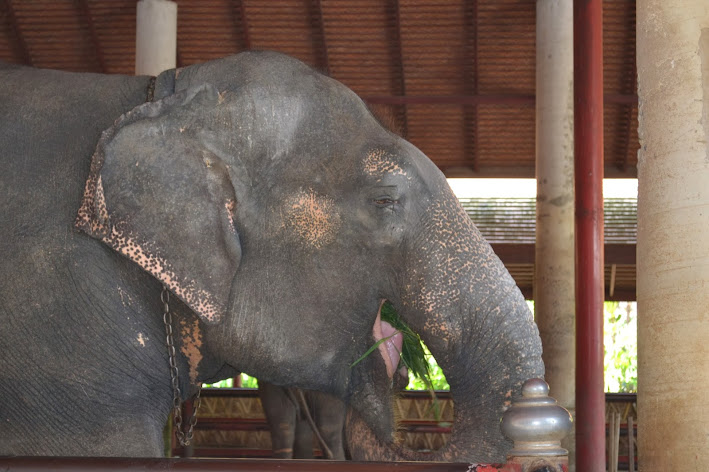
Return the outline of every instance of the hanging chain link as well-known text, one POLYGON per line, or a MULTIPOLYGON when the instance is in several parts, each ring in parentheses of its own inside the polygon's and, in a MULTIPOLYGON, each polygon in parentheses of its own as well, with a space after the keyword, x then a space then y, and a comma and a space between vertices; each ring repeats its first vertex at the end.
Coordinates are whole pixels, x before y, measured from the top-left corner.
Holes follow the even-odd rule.
POLYGON ((171 380, 173 392, 173 404, 174 428, 178 440, 181 446, 185 447, 190 445, 193 438, 194 428, 197 422, 197 412, 201 404, 201 384, 199 385, 197 394, 193 402, 193 413, 188 422, 189 426, 187 433, 183 432, 182 425, 183 420, 182 411, 181 392, 179 386, 179 375, 176 360, 176 353, 173 339, 172 320, 172 316, 169 307, 169 292, 165 286, 162 287, 161 300, 163 304, 163 319, 166 331, 166 342, 168 350, 171 380))

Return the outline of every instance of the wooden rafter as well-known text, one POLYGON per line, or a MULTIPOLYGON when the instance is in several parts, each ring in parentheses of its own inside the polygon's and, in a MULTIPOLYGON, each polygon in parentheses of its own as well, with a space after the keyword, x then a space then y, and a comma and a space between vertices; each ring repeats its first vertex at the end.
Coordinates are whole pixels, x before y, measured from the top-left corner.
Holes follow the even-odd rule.
POLYGON ((76 7, 82 22, 86 25, 90 43, 92 47, 95 66, 98 70, 96 71, 104 73, 108 72, 105 61, 104 55, 99 43, 98 37, 93 19, 88 4, 88 0, 78 0, 76 3, 76 7))
MULTIPOLYGON (((464 46, 464 58, 463 71, 464 89, 467 93, 478 96, 478 42, 478 0, 473 0, 469 6, 465 10, 465 26, 466 43, 464 46)), ((474 103, 469 106, 464 106, 464 141, 463 152, 469 152, 472 163, 472 168, 474 172, 479 172, 479 153, 478 138, 479 134, 478 125, 478 104, 474 103)), ((466 155, 463 159, 467 159, 466 155)))
POLYGON ((314 32, 313 36, 313 48, 319 68, 326 74, 330 75, 329 58, 329 53, 326 36, 324 20, 324 14, 322 2, 321 0, 312 0, 310 3, 310 21, 314 32))
POLYGON ((248 22, 244 0, 234 0, 232 9, 234 18, 234 26, 241 34, 242 46, 243 50, 251 50, 251 40, 249 30, 248 22))
POLYGON ((9 31, 11 31, 13 38, 13 43, 16 56, 19 57, 23 64, 33 66, 34 64, 28 47, 19 26, 16 15, 14 6, 12 0, 5 0, 6 17, 9 31))
MULTIPOLYGON (((629 165, 629 157, 631 145, 632 129, 637 126, 637 122, 633 119, 634 115, 634 110, 637 106, 637 99, 636 103, 627 106, 627 114, 625 132, 625 145, 620 168, 623 173, 627 173, 629 165)), ((628 28, 628 32, 629 40, 627 44, 632 45, 631 58, 629 66, 629 74, 631 77, 629 81, 631 83, 628 92, 634 94, 637 98, 637 82, 636 59, 634 28, 628 28)), ((635 15, 633 15, 633 26, 635 23, 635 15)), ((632 8, 636 8, 633 3, 632 8)))
MULTIPOLYGON (((394 36, 390 46, 390 55, 392 66, 396 69, 394 74, 397 84, 394 84, 401 96, 406 96, 406 88, 405 71, 403 62, 404 58, 403 54, 402 31, 401 23, 400 4, 399 0, 393 0, 392 16, 394 27, 394 36)), ((399 112, 395 113, 400 119, 400 131, 403 136, 408 136, 408 124, 407 107, 404 103, 400 108, 399 112)))
MULTIPOLYGON (((625 132, 624 136, 625 140, 624 151, 621 160, 620 170, 624 173, 628 172, 629 162, 629 155, 631 146, 632 132, 633 128, 637 126, 637 122, 634 119, 634 110, 638 105, 626 105, 623 107, 627 108, 625 132)), ((637 76, 635 72, 636 64, 635 55, 633 55, 631 67, 632 67, 632 87, 635 91, 637 84, 637 76)))
MULTIPOLYGON (((478 105, 483 104, 517 106, 534 106, 535 102, 535 96, 527 94, 470 94, 468 95, 408 95, 404 96, 382 95, 376 95, 364 96, 365 101, 375 104, 388 104, 392 105, 411 104, 445 105, 478 105)), ((604 103, 608 104, 637 105, 637 94, 606 94, 604 98, 604 103)))

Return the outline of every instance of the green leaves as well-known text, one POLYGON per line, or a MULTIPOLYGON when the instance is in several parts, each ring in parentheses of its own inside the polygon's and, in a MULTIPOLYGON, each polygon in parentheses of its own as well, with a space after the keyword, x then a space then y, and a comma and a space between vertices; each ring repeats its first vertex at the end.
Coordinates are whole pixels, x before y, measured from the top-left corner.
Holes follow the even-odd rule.
POLYGON ((372 346, 358 359, 353 363, 349 367, 353 367, 355 366, 373 352, 377 349, 379 345, 388 340, 395 335, 393 334, 390 336, 386 337, 379 340, 372 346))
MULTIPOLYGON (((401 319, 391 303, 387 301, 382 305, 380 313, 381 320, 387 322, 403 336, 402 349, 400 355, 400 365, 405 365, 410 374, 409 388, 429 390, 433 394, 434 389, 447 390, 449 386, 441 370, 419 336, 401 319)), ((355 366, 378 348, 380 344, 390 339, 393 335, 379 340, 366 351, 361 357, 351 364, 351 368, 355 366)))
POLYGON ((426 354, 423 343, 419 336, 401 320, 391 303, 387 301, 382 305, 381 312, 381 320, 389 323, 393 328, 402 333, 403 337, 401 357, 401 361, 408 369, 413 376, 423 381, 427 389, 433 390, 433 385, 430 378, 431 376, 426 354))

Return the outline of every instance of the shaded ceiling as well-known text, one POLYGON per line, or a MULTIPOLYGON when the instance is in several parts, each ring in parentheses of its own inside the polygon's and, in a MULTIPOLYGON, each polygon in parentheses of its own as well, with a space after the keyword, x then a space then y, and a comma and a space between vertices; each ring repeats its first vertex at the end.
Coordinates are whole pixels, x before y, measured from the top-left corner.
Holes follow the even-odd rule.
MULTIPOLYGON (((534 177, 535 141, 535 28, 536 2, 532 0, 231 0, 178 0, 177 66, 181 67, 250 49, 272 49, 292 55, 337 78, 357 92, 386 123, 419 147, 449 176, 534 177)), ((136 0, 0 0, 0 60, 62 70, 134 74, 136 0)), ((635 177, 638 144, 635 57, 635 0, 608 0, 604 2, 605 154, 605 177, 635 177)))

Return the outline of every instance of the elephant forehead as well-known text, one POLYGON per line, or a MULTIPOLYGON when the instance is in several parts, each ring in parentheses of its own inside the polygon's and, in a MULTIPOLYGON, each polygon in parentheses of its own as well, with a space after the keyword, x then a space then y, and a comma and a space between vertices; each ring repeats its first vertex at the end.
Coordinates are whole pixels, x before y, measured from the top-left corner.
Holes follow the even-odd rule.
POLYGON ((397 175, 406 175, 406 173, 401 167, 394 156, 390 153, 381 149, 374 149, 369 151, 363 162, 364 168, 364 172, 368 175, 375 177, 381 177, 386 174, 397 175))
POLYGON ((284 228, 301 242, 310 247, 321 248, 333 241, 341 225, 341 218, 332 198, 323 195, 319 195, 312 189, 299 191, 286 199, 284 211, 284 228))

